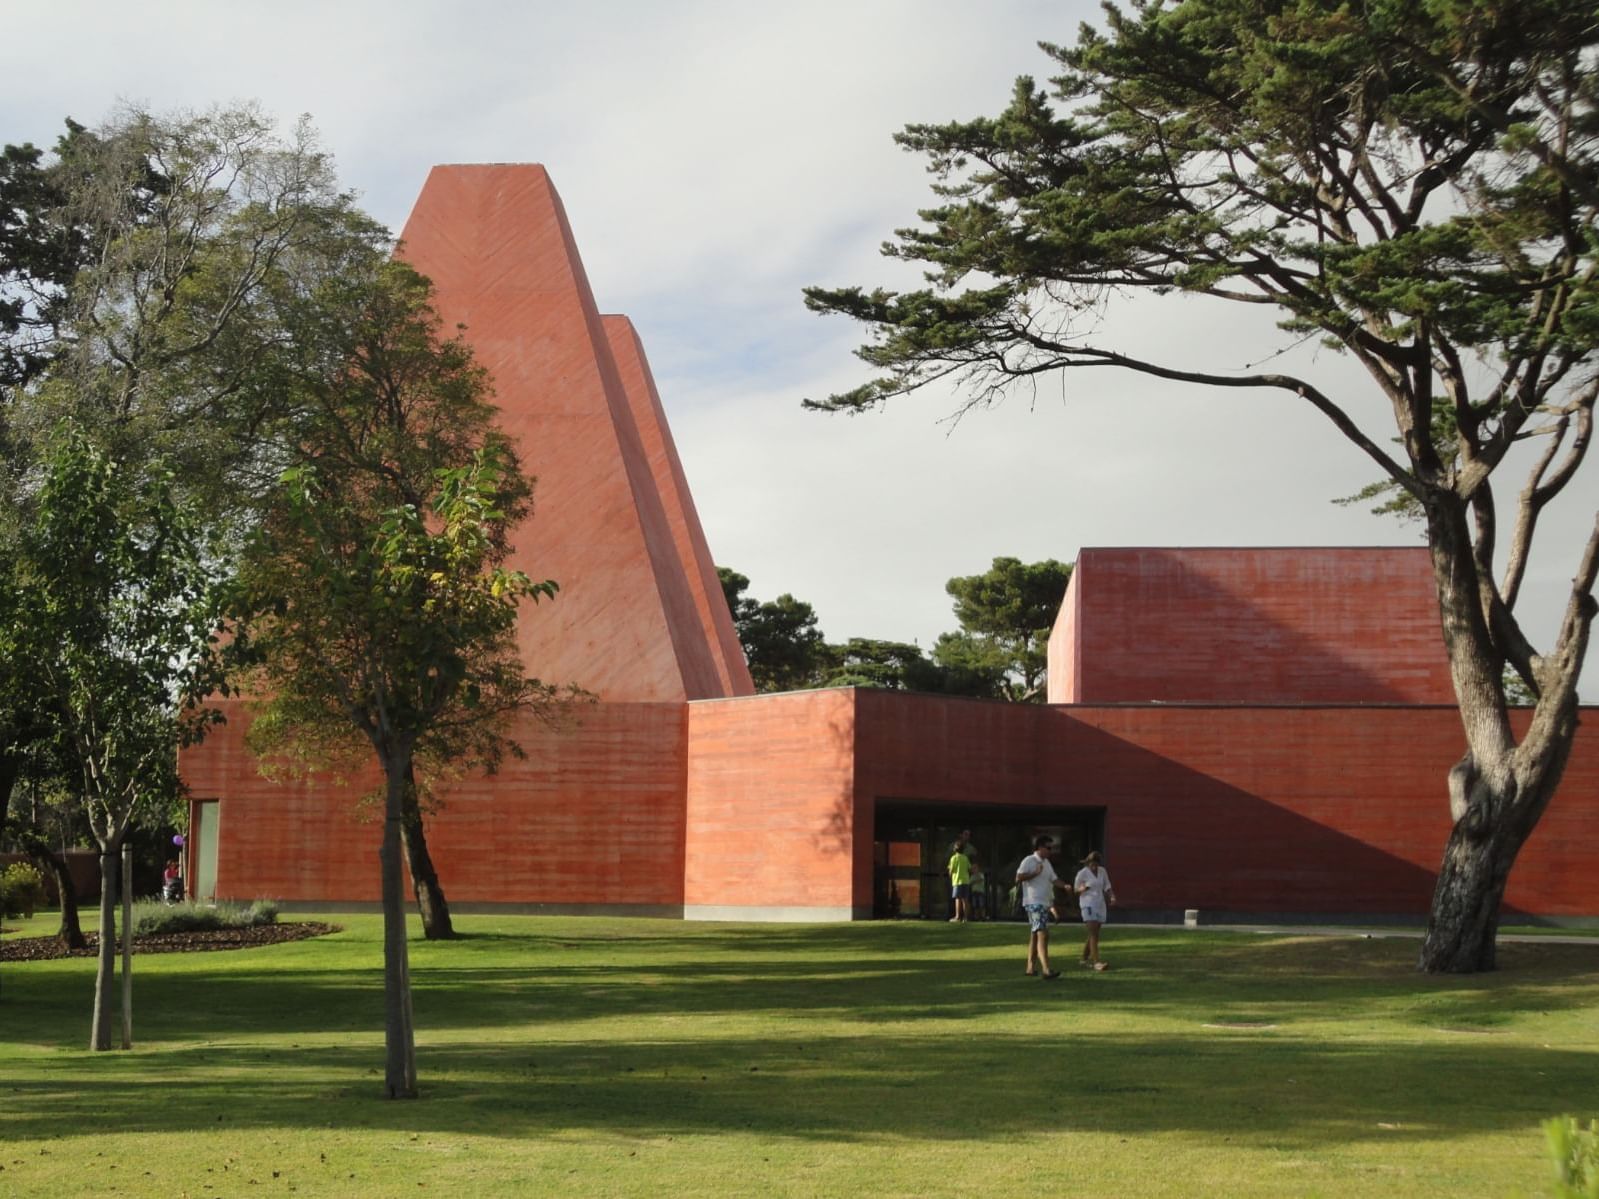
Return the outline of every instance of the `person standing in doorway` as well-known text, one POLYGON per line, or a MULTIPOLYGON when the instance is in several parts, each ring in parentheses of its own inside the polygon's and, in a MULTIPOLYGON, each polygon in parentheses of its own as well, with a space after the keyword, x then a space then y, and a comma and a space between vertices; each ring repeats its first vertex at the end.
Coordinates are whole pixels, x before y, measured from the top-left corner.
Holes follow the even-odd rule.
POLYGON ((1108 965, 1099 957, 1099 943, 1100 931, 1108 916, 1108 908, 1117 902, 1108 874, 1103 868, 1101 856, 1097 851, 1091 851, 1082 861, 1082 867, 1075 877, 1073 888, 1078 898, 1082 918, 1087 933, 1082 956, 1082 964, 1097 971, 1104 971, 1108 965))
POLYGON ((957 841, 947 865, 950 880, 953 905, 953 912, 949 922, 968 922, 970 914, 971 872, 970 860, 963 842, 957 841))
POLYGON ((1029 938, 1025 974, 1047 980, 1059 978, 1059 973, 1051 969, 1048 952, 1050 910, 1055 887, 1060 884, 1050 860, 1053 848, 1052 838, 1040 834, 1034 840, 1034 852, 1022 860, 1017 869, 1016 880, 1021 892, 1022 906, 1028 920, 1029 938))

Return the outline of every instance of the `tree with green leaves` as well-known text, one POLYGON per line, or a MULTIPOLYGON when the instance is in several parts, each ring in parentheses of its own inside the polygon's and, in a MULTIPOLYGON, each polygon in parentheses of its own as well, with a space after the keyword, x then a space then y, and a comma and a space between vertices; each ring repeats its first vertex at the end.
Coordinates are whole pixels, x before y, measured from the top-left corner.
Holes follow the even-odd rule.
POLYGON ((915 644, 868 638, 850 638, 844 643, 829 646, 830 667, 823 685, 831 687, 857 687, 937 693, 946 691, 944 672, 915 644))
MULTIPOLYGON (((310 319, 294 324, 296 339, 311 366, 296 382, 298 443, 293 452, 330 490, 340 492, 371 517, 397 506, 424 511, 441 472, 467 467, 486 446, 510 453, 494 426, 489 380, 462 338, 443 338, 428 281, 405 264, 377 253, 351 259, 304 300, 310 319)), ((426 937, 446 940, 454 935, 446 895, 426 842, 425 815, 460 754, 446 751, 448 730, 495 729, 490 697, 480 695, 470 711, 439 714, 403 794, 402 843, 426 937)), ((275 703, 252 729, 251 743, 279 762, 301 769, 327 768, 370 752, 356 728, 341 716, 331 696, 324 696, 324 709, 293 719, 287 702, 275 703)), ((499 538, 530 510, 531 483, 514 470, 504 479, 500 499, 506 518, 496 527, 499 538)), ((505 744, 495 737, 462 753, 481 765, 485 748, 505 744)), ((519 705, 527 696, 515 688, 495 691, 492 698, 519 705)), ((539 709, 554 718, 557 707, 543 704, 539 709)))
POLYGON ((812 605, 785 593, 773 601, 760 601, 746 594, 750 580, 745 576, 726 567, 718 567, 718 575, 757 692, 777 692, 821 686, 828 668, 829 654, 812 605))
POLYGON ((1049 636, 1069 583, 1072 567, 1051 559, 1028 564, 1012 557, 996 557, 987 573, 951 578, 946 585, 961 630, 941 635, 934 648, 933 660, 952 677, 967 677, 982 691, 963 690, 1018 702, 1044 702, 1049 636))
POLYGON ((177 794, 176 748, 208 725, 204 710, 185 705, 221 680, 207 642, 218 584, 226 577, 261 476, 275 472, 272 429, 284 391, 279 371, 287 349, 277 309, 365 229, 303 124, 286 140, 250 108, 161 117, 130 108, 93 133, 71 123, 48 161, 31 147, 8 147, 0 174, 0 246, 0 548, 16 603, 0 609, 0 757, 11 758, 50 737, 63 746, 62 779, 88 819, 102 856, 102 947, 92 1044, 109 1048, 116 851, 142 813, 177 794))
POLYGON ((220 683, 211 646, 221 613, 217 558, 208 542, 206 516, 176 485, 171 468, 118 461, 66 421, 52 440, 32 509, 33 521, 19 542, 15 570, 28 610, 25 617, 9 623, 4 639, 29 668, 37 704, 54 720, 74 776, 72 790, 92 830, 101 864, 100 932, 91 1049, 113 1048, 116 920, 121 848, 139 814, 172 800, 182 791, 177 772, 178 750, 200 738, 215 715, 199 702, 220 683))
POLYGON ((505 733, 515 713, 559 719, 575 695, 526 676, 516 648, 519 601, 554 597, 557 585, 506 568, 509 532, 529 511, 531 487, 508 440, 489 425, 484 378, 461 342, 440 343, 424 280, 397 263, 383 269, 341 374, 327 378, 310 402, 321 407, 318 439, 307 443, 252 540, 240 578, 235 656, 257 664, 250 691, 265 698, 249 738, 257 751, 297 757, 304 766, 326 765, 359 738, 382 772, 384 825, 380 853, 385 936, 386 1092, 393 1099, 417 1094, 402 864, 403 827, 418 804, 417 773, 495 767, 505 754, 521 752, 505 733))
POLYGON ((1590 0, 1184 0, 1106 9, 1104 29, 1083 27, 1074 46, 1045 45, 1055 75, 1047 89, 1023 77, 999 117, 906 128, 899 144, 927 157, 939 199, 884 252, 924 266, 929 286, 908 292, 809 289, 810 307, 862 320, 872 332, 860 354, 881 376, 813 406, 844 411, 870 407, 945 378, 963 379, 976 406, 1049 372, 1115 367, 1199 387, 1263 389, 1311 406, 1423 513, 1466 748, 1446 779, 1451 825, 1419 964, 1427 972, 1492 969, 1502 892, 1518 852, 1555 793, 1578 726, 1577 682, 1596 608, 1599 523, 1574 556, 1571 589, 1553 638, 1539 646, 1516 614, 1539 514, 1577 478, 1590 444, 1599 362, 1599 26, 1590 0), (1268 307, 1289 339, 1316 338, 1359 365, 1394 419, 1386 432, 1362 426, 1353 407, 1313 370, 1217 372, 1165 359, 1161 343, 1113 347, 1098 338, 1100 305, 1136 292, 1268 307), (1502 681, 1508 665, 1537 699, 1525 733, 1512 728, 1502 681), (1526 468, 1519 482, 1496 487, 1499 475, 1526 468))

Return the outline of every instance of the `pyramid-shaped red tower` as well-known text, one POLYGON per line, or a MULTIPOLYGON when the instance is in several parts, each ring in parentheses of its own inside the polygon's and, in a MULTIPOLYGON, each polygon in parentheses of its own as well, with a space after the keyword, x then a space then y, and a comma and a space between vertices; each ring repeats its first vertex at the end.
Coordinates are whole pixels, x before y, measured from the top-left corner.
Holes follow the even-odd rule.
POLYGON ((404 229, 400 254, 435 283, 437 307, 447 328, 458 326, 493 379, 503 427, 518 440, 525 467, 537 478, 534 516, 518 531, 512 564, 535 578, 554 578, 562 590, 554 603, 528 607, 521 624, 520 647, 527 670, 549 682, 575 683, 611 701, 675 701, 751 694, 753 688, 641 346, 627 318, 599 315, 563 206, 543 167, 529 164, 441 165, 433 168, 404 229))

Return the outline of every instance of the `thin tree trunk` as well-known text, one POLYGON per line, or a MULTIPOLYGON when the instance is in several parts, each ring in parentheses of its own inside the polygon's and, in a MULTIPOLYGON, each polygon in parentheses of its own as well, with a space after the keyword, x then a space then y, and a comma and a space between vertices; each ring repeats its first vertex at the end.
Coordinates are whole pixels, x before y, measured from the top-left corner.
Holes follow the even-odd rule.
POLYGON ((384 831, 380 851, 385 959, 385 999, 386 1093, 389 1098, 413 1098, 417 1097, 414 1040, 414 1027, 409 980, 401 837, 404 794, 409 763, 385 762, 386 794, 384 831))
POLYGON ((114 1047, 113 1022, 116 1006, 113 990, 116 979, 116 903, 119 874, 119 846, 102 842, 100 856, 101 878, 100 903, 100 923, 94 998, 93 1019, 90 1050, 108 1050, 114 1047))
POLYGON ((121 854, 122 949, 121 1028, 121 1049, 132 1049, 132 1005, 133 1001, 132 958, 134 935, 132 915, 132 883, 133 868, 132 845, 124 843, 121 854))
POLYGON ((414 779, 414 769, 407 772, 401 828, 402 841, 425 936, 429 940, 452 939, 456 936, 451 919, 447 901, 427 847, 423 820, 414 779))

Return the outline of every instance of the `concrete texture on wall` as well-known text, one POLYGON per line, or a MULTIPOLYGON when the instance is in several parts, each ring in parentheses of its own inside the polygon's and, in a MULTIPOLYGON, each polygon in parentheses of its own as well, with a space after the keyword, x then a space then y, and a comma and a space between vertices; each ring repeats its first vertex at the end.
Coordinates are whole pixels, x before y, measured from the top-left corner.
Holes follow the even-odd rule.
POLYGON ((503 427, 517 439, 525 467, 537 480, 533 518, 516 532, 512 564, 536 579, 553 578, 562 589, 555 602, 529 608, 520 628, 520 648, 529 669, 548 682, 577 684, 608 700, 650 701, 691 699, 750 693, 749 676, 720 623, 725 606, 710 559, 644 359, 630 328, 613 320, 609 332, 595 304, 563 206, 542 166, 522 164, 434 167, 402 234, 401 254, 436 285, 435 302, 447 328, 459 327, 493 381, 503 427), (628 351, 628 387, 613 355, 613 342, 628 351))
MULTIPOLYGON (((449 900, 466 904, 654 907, 675 915, 683 903, 683 790, 687 709, 682 703, 579 705, 568 722, 552 729, 527 719, 510 730, 527 757, 507 762, 494 776, 470 775, 443 786, 427 821, 429 847, 449 900)), ((291 902, 369 903, 379 901, 379 805, 371 800, 381 781, 374 767, 343 780, 323 776, 267 778, 243 741, 251 718, 242 701, 224 701, 228 722, 182 758, 183 775, 195 799, 220 799, 220 846, 216 894, 222 898, 269 897, 291 902)))
POLYGON ((861 903, 855 876, 854 711, 858 691, 833 689, 689 704, 684 913, 692 918, 798 918, 849 919, 861 903))
MULTIPOLYGON (((855 702, 855 903, 869 903, 873 806, 882 801, 1103 810, 1105 849, 1124 905, 1166 913, 1196 907, 1213 911, 1420 917, 1428 908, 1449 825, 1445 779, 1463 744, 1457 711, 1447 706, 1331 706, 1139 705, 1038 707, 863 690, 855 702)), ((1560 792, 1523 850, 1506 896, 1507 915, 1599 916, 1599 773, 1599 712, 1589 707, 1560 792)))
POLYGON ((1297 548, 1083 549, 1050 641, 1049 702, 1054 703, 1163 702, 1244 703, 1454 703, 1428 554, 1424 548, 1297 548))

